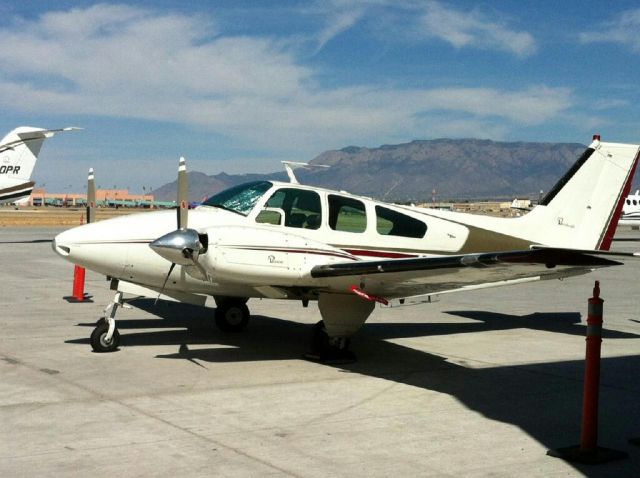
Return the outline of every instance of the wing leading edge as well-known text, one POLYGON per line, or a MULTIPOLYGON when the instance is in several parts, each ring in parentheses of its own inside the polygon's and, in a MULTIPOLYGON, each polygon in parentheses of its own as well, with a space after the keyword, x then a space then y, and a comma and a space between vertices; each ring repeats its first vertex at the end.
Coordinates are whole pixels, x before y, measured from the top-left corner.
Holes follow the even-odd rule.
POLYGON ((490 284, 497 286, 527 279, 543 279, 560 278, 583 274, 591 271, 596 268, 613 266, 623 264, 613 258, 633 257, 633 254, 609 254, 605 257, 597 251, 582 251, 567 249, 544 248, 527 250, 434 257, 349 262, 316 266, 310 271, 313 278, 324 278, 329 289, 336 292, 348 291, 355 284, 368 293, 387 298, 395 298, 452 291, 490 284))

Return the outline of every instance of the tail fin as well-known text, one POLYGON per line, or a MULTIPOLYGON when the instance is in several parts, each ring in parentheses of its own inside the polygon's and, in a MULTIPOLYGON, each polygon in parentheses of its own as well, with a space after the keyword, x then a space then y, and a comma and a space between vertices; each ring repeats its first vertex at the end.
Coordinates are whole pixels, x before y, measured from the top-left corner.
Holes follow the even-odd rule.
POLYGON ((521 218, 521 225, 530 232, 529 237, 534 237, 542 244, 558 247, 608 250, 610 246, 622 209, 624 200, 629 193, 633 177, 640 155, 640 145, 601 142, 596 138, 572 167, 529 214, 521 218))
POLYGON ((79 128, 67 128, 51 130, 31 127, 18 127, 7 134, 0 143, 0 201, 15 201, 30 194, 34 184, 30 179, 44 140, 51 137, 57 132, 74 130, 79 128))

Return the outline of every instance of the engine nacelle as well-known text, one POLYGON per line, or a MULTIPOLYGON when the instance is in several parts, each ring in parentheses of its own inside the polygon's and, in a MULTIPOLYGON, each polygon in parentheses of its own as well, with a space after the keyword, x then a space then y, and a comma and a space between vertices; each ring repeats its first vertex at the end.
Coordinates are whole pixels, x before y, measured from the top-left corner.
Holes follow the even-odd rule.
POLYGON ((200 255, 199 262, 215 281, 224 281, 248 284, 263 284, 267 283, 284 286, 306 286, 317 285, 318 280, 310 277, 310 270, 317 265, 357 260, 354 256, 329 245, 286 232, 278 226, 252 227, 240 226, 211 227, 200 232, 208 235, 208 251, 200 255))

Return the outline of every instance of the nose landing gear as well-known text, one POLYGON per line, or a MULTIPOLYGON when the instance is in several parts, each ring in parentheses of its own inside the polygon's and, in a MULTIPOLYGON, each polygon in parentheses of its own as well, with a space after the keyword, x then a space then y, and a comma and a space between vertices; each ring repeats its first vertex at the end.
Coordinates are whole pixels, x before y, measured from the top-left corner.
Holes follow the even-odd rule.
POLYGON ((99 319, 90 337, 90 342, 94 352, 101 353, 112 352, 117 350, 120 342, 120 335, 116 327, 115 318, 118 307, 125 307, 123 300, 123 292, 117 291, 113 300, 105 309, 105 317, 99 319))

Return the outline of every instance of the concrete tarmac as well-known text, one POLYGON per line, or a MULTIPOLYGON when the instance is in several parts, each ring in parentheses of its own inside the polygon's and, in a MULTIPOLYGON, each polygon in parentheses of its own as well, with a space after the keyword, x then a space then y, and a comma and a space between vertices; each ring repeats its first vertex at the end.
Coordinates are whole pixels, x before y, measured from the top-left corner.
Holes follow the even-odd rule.
MULTIPOLYGON (((444 296, 435 304, 389 309, 377 309, 351 344, 360 361, 350 365, 331 366, 303 361, 312 325, 320 318, 316 305, 251 299, 252 321, 244 334, 225 334, 215 329, 212 309, 139 300, 117 314, 122 346, 114 354, 93 354, 88 339, 94 324, 113 295, 105 279, 88 271, 86 289, 93 297, 93 303, 71 304, 62 299, 71 293, 73 267, 54 254, 48 241, 60 230, 51 228, 1 228, 0 253, 2 288, 0 307, 0 477, 43 476, 122 476, 189 477, 208 476, 383 477, 390 476, 457 477, 640 476, 640 449, 627 441, 640 435, 640 261, 563 281, 552 281, 444 296), (597 466, 578 465, 545 455, 548 449, 578 444, 580 437, 587 301, 597 278, 601 283, 605 319, 600 404, 599 445, 627 452, 630 458, 597 466)), ((618 233, 613 249, 640 252, 640 232, 627 230, 618 233)))

